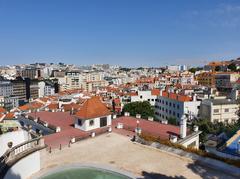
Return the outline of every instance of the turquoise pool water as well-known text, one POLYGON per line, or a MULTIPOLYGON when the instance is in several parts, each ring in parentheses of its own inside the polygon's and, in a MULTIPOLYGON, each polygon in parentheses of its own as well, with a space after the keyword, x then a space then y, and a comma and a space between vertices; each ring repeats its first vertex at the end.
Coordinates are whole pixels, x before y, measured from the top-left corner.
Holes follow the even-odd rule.
POLYGON ((44 179, 132 179, 124 175, 118 173, 112 172, 106 170, 91 168, 75 168, 73 169, 65 169, 67 170, 57 172, 41 178, 44 179))

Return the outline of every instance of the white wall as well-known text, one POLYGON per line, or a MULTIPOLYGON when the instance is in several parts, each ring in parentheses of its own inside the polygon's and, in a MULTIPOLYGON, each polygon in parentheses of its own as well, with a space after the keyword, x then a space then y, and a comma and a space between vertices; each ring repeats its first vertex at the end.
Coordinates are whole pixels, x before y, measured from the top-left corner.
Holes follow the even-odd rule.
POLYGON ((131 96, 131 102, 135 102, 139 101, 143 102, 144 101, 149 101, 149 103, 153 106, 155 105, 155 101, 157 98, 157 96, 151 94, 151 93, 150 89, 149 91, 138 91, 138 95, 136 96, 131 96))
POLYGON ((1 156, 5 153, 8 148, 7 144, 11 141, 12 143, 13 141, 13 146, 15 146, 19 144, 28 140, 28 134, 27 132, 23 130, 19 130, 19 131, 10 132, 0 135, 0 156, 1 156))
POLYGON ((38 151, 31 154, 26 157, 25 157, 19 161, 9 169, 7 173, 4 178, 5 179, 24 179, 28 178, 33 174, 39 171, 40 169, 40 152, 38 151))
MULTIPOLYGON (((82 120, 82 124, 80 127, 77 123, 78 118, 77 120, 76 118, 75 124, 75 128, 81 129, 82 130, 87 131, 95 129, 100 128, 100 119, 101 117, 97 118, 85 120, 82 120), (91 126, 90 123, 91 120, 94 120, 94 125, 91 126)), ((111 115, 107 116, 107 126, 110 126, 111 124, 111 115)))

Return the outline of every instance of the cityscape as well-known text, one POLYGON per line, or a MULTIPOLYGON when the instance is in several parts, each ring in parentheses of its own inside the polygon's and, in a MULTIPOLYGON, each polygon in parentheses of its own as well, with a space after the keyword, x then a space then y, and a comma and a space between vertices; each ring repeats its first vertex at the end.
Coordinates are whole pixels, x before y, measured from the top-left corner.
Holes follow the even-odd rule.
MULTIPOLYGON (((169 8, 173 5, 163 1, 113 1, 102 0, 89 2, 82 1, 40 2, 27 1, 22 3, 12 2, 0 2, 0 20, 9 12, 16 10, 9 18, 9 22, 4 21, 5 29, 0 30, 0 40, 1 58, 0 69, 0 179, 146 179, 229 179, 240 178, 240 72, 240 55, 233 52, 235 48, 230 45, 226 48, 228 55, 224 52, 217 56, 208 54, 206 50, 202 50, 202 56, 197 56, 196 50, 189 51, 189 56, 184 60, 180 60, 182 52, 176 50, 176 54, 169 53, 169 61, 163 52, 163 59, 158 57, 158 50, 152 53, 152 49, 161 47, 151 41, 157 47, 142 46, 138 43, 149 38, 151 33, 148 28, 134 32, 138 27, 138 22, 135 18, 139 15, 143 24, 150 23, 148 18, 154 14, 154 18, 166 18, 174 19, 171 15, 183 13, 180 7, 173 7, 177 12, 169 12, 164 17, 157 9, 169 8), (74 28, 79 26, 70 26, 65 28, 73 33, 79 33, 79 39, 75 36, 71 46, 68 40, 69 36, 65 33, 67 47, 61 45, 57 40, 53 43, 46 41, 38 46, 31 44, 32 38, 40 40, 41 35, 34 37, 30 33, 39 29, 29 29, 28 35, 21 31, 28 26, 19 27, 13 31, 17 33, 4 46, 12 31, 5 31, 12 29, 12 17, 21 10, 19 16, 23 21, 23 25, 33 25, 37 22, 27 21, 35 17, 42 27, 41 20, 47 21, 49 26, 58 27, 57 23, 64 25, 72 23, 73 19, 65 22, 56 20, 64 15, 82 19, 82 14, 87 13, 85 24, 92 28, 92 18, 101 18, 103 24, 108 24, 113 34, 126 35, 118 38, 98 32, 94 35, 107 38, 100 44, 93 42, 91 37, 92 29, 87 36, 84 31, 75 32, 74 28), (79 47, 88 52, 88 45, 92 44, 92 56, 87 53, 73 52, 73 56, 67 56, 71 47, 74 52, 76 39, 87 40, 81 37, 83 33, 89 41, 85 48, 80 43, 79 47), (122 26, 128 18, 135 21, 137 26, 128 25, 118 31, 117 21, 122 26), (129 27, 130 36, 138 39, 135 48, 130 45, 134 41, 126 40, 129 33, 121 32, 129 27), (24 52, 20 53, 15 46, 11 49, 7 49, 13 43, 20 48, 29 48, 29 53, 26 57, 24 52), (67 55, 60 58, 48 55, 51 51, 67 55), (42 60, 35 48, 43 46, 37 50, 47 56, 42 60), (18 45, 21 34, 26 38, 22 45, 18 45), (39 11, 47 13, 40 17, 35 13, 39 11), (109 56, 105 56, 105 49, 109 49, 109 56), (88 11, 101 13, 88 15, 88 11), (117 44, 121 38, 126 42, 117 44), (98 45, 99 51, 93 52, 98 45), (141 37, 143 32, 149 35, 141 37), (78 12, 81 7, 84 12, 78 12), (115 19, 114 23, 108 19, 115 19), (136 55, 130 53, 131 49, 136 55), (179 59, 173 56, 179 55, 179 59), (232 47, 232 51, 227 49, 232 47)), ((213 12, 204 14, 211 17, 227 12, 227 17, 230 18, 230 12, 240 12, 240 4, 236 1, 222 1, 213 12)), ((221 22, 228 21, 223 28, 239 29, 240 17, 236 15, 234 23, 223 17, 221 22)), ((207 5, 198 2, 198 11, 191 11, 190 16, 195 17, 201 12, 202 8, 215 6, 212 2, 207 5)), ((51 28, 46 26, 45 33, 49 33, 47 39, 55 38, 60 34, 64 35, 61 29, 52 35, 51 28)), ((185 3, 181 4, 187 9, 196 8, 193 2, 185 3)), ((213 49, 219 45, 218 41, 211 41, 209 36, 209 44, 205 48, 210 48, 212 43, 216 43, 213 49)), ((189 28, 196 31, 192 22, 189 28)), ((228 36, 230 40, 234 36, 234 32, 228 36)), ((199 19, 199 23, 207 21, 206 19, 199 19)), ((158 28, 156 21, 152 21, 156 28, 158 28)), ((194 43, 189 45, 198 48, 194 43)), ((189 33, 189 39, 194 38, 189 33)), ((236 34, 235 41, 239 38, 236 34)), ((170 48, 167 43, 165 48, 170 48)), ((178 48, 173 45, 172 49, 178 48)), ((99 23, 96 19, 95 25, 99 23)), ((104 30, 103 25, 100 30, 104 30)))

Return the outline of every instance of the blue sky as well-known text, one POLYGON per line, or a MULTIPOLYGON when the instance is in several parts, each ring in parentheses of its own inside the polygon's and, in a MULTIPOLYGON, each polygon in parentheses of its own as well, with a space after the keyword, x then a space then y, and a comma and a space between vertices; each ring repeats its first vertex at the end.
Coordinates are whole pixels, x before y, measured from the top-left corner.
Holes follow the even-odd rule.
POLYGON ((197 65, 205 63, 212 60, 221 60, 235 58, 240 56, 240 0, 204 0, 37 0, 0 0, 0 65, 13 64, 43 62, 60 62, 82 65, 101 63, 117 64, 125 66, 164 66, 170 64, 180 64, 197 65))

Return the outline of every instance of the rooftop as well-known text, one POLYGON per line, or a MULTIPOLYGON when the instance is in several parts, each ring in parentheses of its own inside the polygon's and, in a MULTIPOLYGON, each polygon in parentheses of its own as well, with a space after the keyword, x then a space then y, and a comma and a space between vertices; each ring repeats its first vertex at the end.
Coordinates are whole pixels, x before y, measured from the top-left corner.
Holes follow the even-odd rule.
POLYGON ((111 113, 107 107, 106 107, 104 103, 103 104, 98 96, 95 96, 87 100, 86 101, 81 108, 76 114, 76 116, 82 119, 89 119, 104 116, 110 115, 111 113))
POLYGON ((162 139, 169 139, 170 135, 174 135, 179 136, 180 134, 180 127, 168 124, 163 124, 158 122, 150 121, 143 119, 139 119, 132 117, 123 116, 112 121, 112 122, 113 127, 116 127, 118 123, 122 123, 124 125, 124 129, 134 130, 137 126, 137 121, 139 121, 139 125, 138 125, 142 130, 143 133, 147 133, 157 137, 159 137, 162 139))
POLYGON ((206 99, 212 103, 214 104, 212 105, 222 105, 233 104, 237 104, 237 101, 236 100, 226 99, 206 99))

